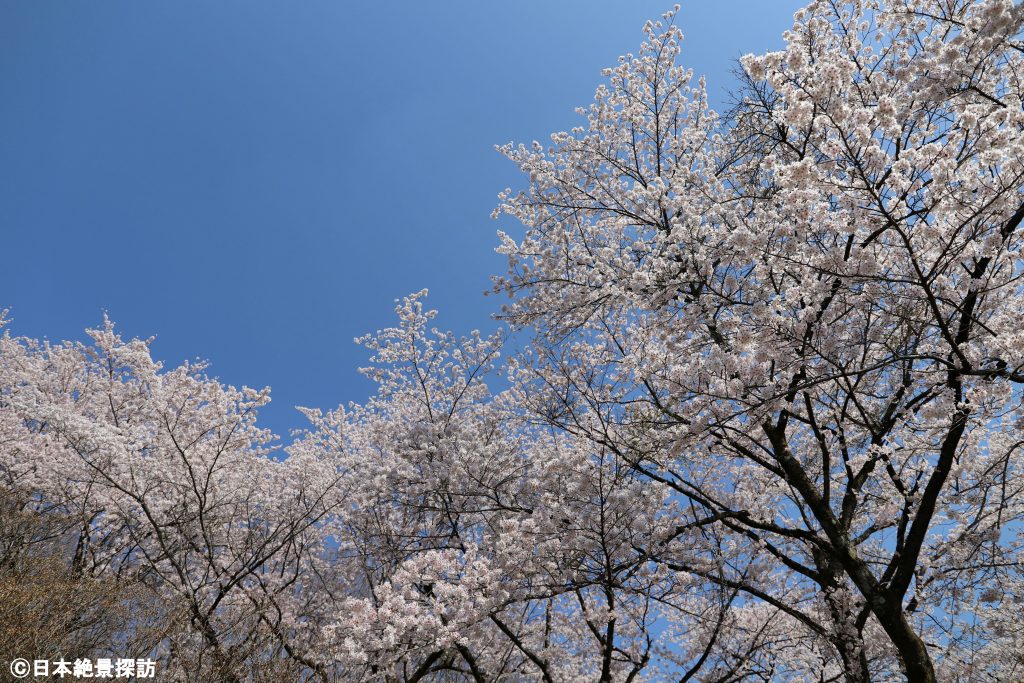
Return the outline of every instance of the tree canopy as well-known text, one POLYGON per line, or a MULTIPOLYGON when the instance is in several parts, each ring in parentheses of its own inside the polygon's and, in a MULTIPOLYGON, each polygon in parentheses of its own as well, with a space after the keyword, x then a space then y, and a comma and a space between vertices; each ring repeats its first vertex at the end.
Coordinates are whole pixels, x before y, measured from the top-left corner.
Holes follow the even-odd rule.
MULTIPOLYGON (((497 210, 523 224, 522 234, 500 236, 510 269, 495 285, 510 298, 501 315, 519 343, 506 355, 503 335, 458 337, 435 329, 421 292, 398 302, 396 326, 365 337, 376 396, 327 413, 304 409, 310 424, 278 453, 256 417, 269 392, 225 386, 191 363, 168 370, 151 358, 147 341, 121 339, 110 322, 91 332, 92 344, 0 338, 0 468, 6 496, 0 567, 9 576, 42 548, 70 583, 93 580, 147 604, 145 618, 127 621, 103 612, 123 646, 154 655, 170 680, 467 681, 1009 681, 1024 677, 1024 325, 1022 222, 1024 218, 1024 9, 1009 0, 816 0, 796 14, 784 50, 742 58, 729 111, 712 111, 704 83, 679 63, 682 36, 673 11, 646 25, 640 49, 609 68, 580 126, 542 143, 499 147, 529 179, 521 191, 505 190, 497 210)), ((93 629, 80 630, 76 647, 99 649, 93 629)))

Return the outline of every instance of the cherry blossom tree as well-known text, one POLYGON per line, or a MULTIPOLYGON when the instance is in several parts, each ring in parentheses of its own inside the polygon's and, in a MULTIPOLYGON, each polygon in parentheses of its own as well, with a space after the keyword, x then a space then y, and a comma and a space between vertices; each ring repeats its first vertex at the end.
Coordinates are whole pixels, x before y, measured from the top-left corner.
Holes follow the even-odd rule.
POLYGON ((330 630, 334 640, 333 661, 349 663, 350 673, 398 681, 415 681, 444 675, 480 681, 529 679, 567 681, 640 673, 651 660, 643 612, 650 602, 644 591, 653 579, 633 576, 630 566, 612 567, 633 550, 626 540, 650 522, 643 517, 654 507, 628 495, 631 474, 536 428, 524 419, 513 391, 493 396, 485 383, 496 367, 501 337, 460 339, 429 326, 436 312, 423 309, 423 291, 398 304, 399 325, 360 340, 373 351, 373 365, 363 371, 380 385, 377 396, 366 404, 325 414, 309 411, 313 427, 291 450, 330 460, 343 475, 342 488, 351 492, 349 508, 326 526, 346 555, 357 559, 358 574, 347 578, 348 594, 330 630), (617 629, 606 620, 609 609, 623 612, 617 629))
POLYGON ((277 604, 293 601, 305 554, 321 549, 313 527, 338 500, 332 474, 299 459, 269 458, 270 433, 256 425, 256 410, 268 401, 268 392, 228 387, 204 376, 202 365, 186 364, 168 371, 150 357, 148 341, 123 341, 108 320, 102 328, 89 331, 93 343, 45 344, 6 336, 0 339, 0 425, 3 445, 0 463, 6 494, 22 512, 64 520, 64 527, 49 535, 72 549, 71 576, 126 580, 149 590, 149 602, 170 628, 146 648, 161 659, 164 671, 182 680, 238 681, 284 662, 305 665, 302 652, 294 649, 286 636, 295 626, 277 604))
MULTIPOLYGON (((603 681, 788 676, 817 669, 822 659, 811 637, 802 642, 791 633, 803 626, 791 615, 745 601, 736 585, 708 583, 703 575, 722 576, 721 556, 728 541, 713 529, 704 537, 689 539, 694 565, 686 570, 651 558, 648 551, 675 535, 685 512, 669 490, 656 485, 613 451, 536 418, 529 382, 517 377, 533 367, 519 359, 508 366, 515 380, 507 391, 492 395, 485 382, 496 368, 500 339, 475 336, 461 340, 429 326, 436 313, 423 309, 421 292, 398 303, 399 325, 360 340, 373 351, 373 365, 363 371, 380 384, 377 395, 367 403, 329 412, 307 411, 313 426, 290 447, 291 456, 332 463, 349 495, 345 508, 321 526, 339 548, 332 568, 345 567, 346 575, 320 590, 340 596, 332 618, 323 623, 325 663, 342 680, 603 681)), ((737 551, 755 561, 750 547, 737 551)))
POLYGON ((1021 677, 1020 625, 998 615, 1021 610, 1021 383, 1024 379, 1021 233, 1024 199, 1021 8, 1008 0, 911 0, 834 2, 822 0, 798 12, 783 51, 744 57, 735 106, 724 116, 711 111, 704 83, 678 64, 681 36, 671 13, 647 27, 641 50, 607 71, 583 125, 541 144, 501 148, 531 179, 527 191, 503 193, 500 210, 526 224, 523 238, 502 237, 511 272, 498 285, 514 297, 505 314, 514 324, 537 331, 534 348, 518 370, 524 401, 552 427, 620 460, 670 512, 674 522, 650 543, 634 545, 634 561, 658 565, 706 586, 737 591, 733 613, 707 640, 731 638, 743 611, 760 607, 792 622, 792 644, 805 640, 808 672, 837 669, 846 680, 1009 680, 1021 677))

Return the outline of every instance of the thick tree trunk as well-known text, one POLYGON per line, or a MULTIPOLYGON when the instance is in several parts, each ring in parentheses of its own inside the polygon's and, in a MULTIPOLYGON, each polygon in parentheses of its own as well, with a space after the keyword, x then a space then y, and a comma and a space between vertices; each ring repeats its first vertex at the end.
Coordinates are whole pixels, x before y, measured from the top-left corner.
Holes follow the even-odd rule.
POLYGON ((849 652, 844 646, 844 642, 836 642, 835 645, 840 654, 843 663, 844 673, 843 671, 845 683, 870 683, 865 652, 861 650, 855 653, 849 652))
POLYGON ((883 603, 876 606, 875 613, 881 625, 897 649, 907 678, 910 683, 935 683, 936 677, 933 663, 924 643, 907 619, 900 604, 891 605, 883 603))

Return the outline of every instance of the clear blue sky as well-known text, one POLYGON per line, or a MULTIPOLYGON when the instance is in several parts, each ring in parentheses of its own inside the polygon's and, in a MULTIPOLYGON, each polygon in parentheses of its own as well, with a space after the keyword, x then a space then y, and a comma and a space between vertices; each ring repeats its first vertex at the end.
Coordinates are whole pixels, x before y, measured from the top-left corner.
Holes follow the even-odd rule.
MULTIPOLYGON (((392 323, 393 299, 427 286, 442 325, 461 332, 495 327, 489 317, 502 301, 482 294, 505 261, 494 253, 496 229, 517 232, 510 220, 488 218, 501 188, 522 184, 514 168, 492 149, 497 142, 538 140, 579 123, 573 108, 590 103, 602 69, 639 45, 644 20, 658 17, 672 2, 575 0, 504 2, 437 0, 430 2, 195 0, 0 0, 0 308, 11 308, 13 334, 54 339, 77 338, 107 310, 126 336, 157 336, 153 353, 171 365, 196 356, 212 361, 211 373, 228 383, 273 387, 274 404, 264 411, 264 422, 280 434, 303 424, 293 405, 328 407, 366 397, 371 386, 356 373, 367 357, 351 338, 392 323)), ((685 63, 704 75, 719 100, 730 86, 730 71, 740 54, 777 48, 799 2, 788 0, 689 0, 680 15, 685 63)))

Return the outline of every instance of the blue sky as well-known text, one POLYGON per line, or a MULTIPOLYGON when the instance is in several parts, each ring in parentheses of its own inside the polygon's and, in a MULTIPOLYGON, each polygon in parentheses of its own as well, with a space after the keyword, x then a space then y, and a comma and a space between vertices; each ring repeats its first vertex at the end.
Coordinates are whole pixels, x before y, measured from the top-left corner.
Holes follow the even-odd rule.
MULTIPOLYGON (((392 324, 394 299, 425 287, 444 327, 489 330, 502 299, 482 294, 505 261, 494 253, 496 229, 517 233, 509 218, 489 219, 501 188, 522 185, 514 167, 493 151, 494 144, 539 139, 579 123, 573 108, 589 103, 603 68, 640 44, 642 23, 663 13, 671 4, 646 0, 365 2, 204 0, 146 1, 0 0, 0 302, 11 311, 13 334, 54 339, 78 338, 107 311, 126 336, 156 336, 154 355, 172 364, 197 356, 212 362, 211 373, 228 383, 273 387, 274 404, 264 411, 265 424, 280 433, 303 424, 293 405, 328 407, 366 397, 372 387, 356 373, 367 357, 352 337, 392 324)), ((787 0, 691 0, 682 9, 683 62, 708 78, 714 97, 723 99, 737 56, 777 48, 799 2, 787 0)))

